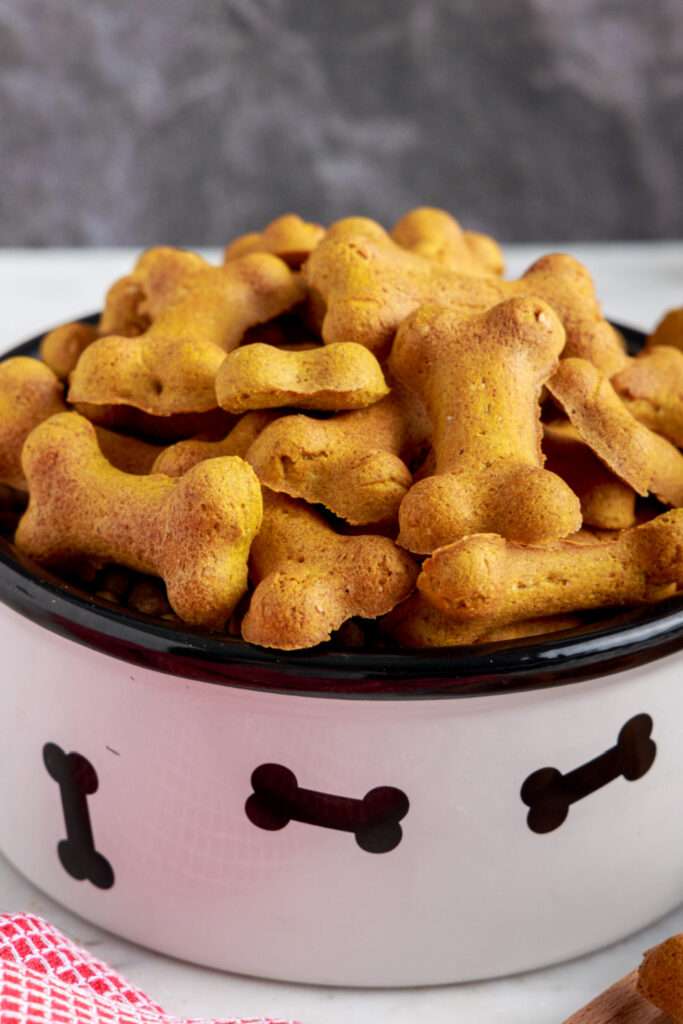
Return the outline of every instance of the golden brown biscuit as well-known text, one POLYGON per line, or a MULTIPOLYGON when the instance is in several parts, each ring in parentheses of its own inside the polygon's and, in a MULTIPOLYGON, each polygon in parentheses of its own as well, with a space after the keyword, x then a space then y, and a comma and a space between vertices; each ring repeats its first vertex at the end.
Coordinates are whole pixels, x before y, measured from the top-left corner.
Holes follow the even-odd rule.
POLYGON ((678 507, 683 505, 683 455, 666 440, 650 430, 633 417, 618 396, 607 377, 585 359, 563 359, 547 385, 548 390, 560 405, 584 441, 613 472, 641 495, 651 492, 666 504, 678 507))
MULTIPOLYGON (((151 320, 145 310, 145 300, 144 279, 139 279, 134 270, 131 274, 124 276, 113 283, 106 294, 104 308, 99 319, 97 330, 99 336, 115 334, 133 337, 143 333, 149 326, 151 320)), ((138 262, 138 268, 142 258, 138 262)))
POLYGON ((424 306, 406 319, 399 330, 389 363, 392 374, 419 395, 429 414, 433 429, 434 475, 417 481, 403 500, 399 514, 399 542, 413 552, 426 553, 473 532, 497 532, 512 539, 529 543, 564 536, 579 530, 581 519, 579 500, 561 478, 543 468, 539 398, 542 387, 555 367, 564 343, 564 330, 552 309, 540 300, 516 298, 505 301, 482 314, 471 314, 450 308, 424 306))
POLYGON ((578 432, 568 420, 556 420, 545 424, 542 446, 546 458, 545 467, 562 478, 580 499, 583 525, 604 529, 624 529, 636 524, 636 496, 634 490, 613 474, 582 440, 578 432))
POLYGON ((389 611, 412 591, 417 571, 414 561, 388 538, 368 535, 348 537, 338 535, 318 513, 299 502, 264 491, 264 524, 252 546, 249 571, 256 586, 242 624, 243 639, 262 646, 288 650, 312 647, 329 639, 332 632, 352 617, 375 618, 389 611))
POLYGON ((400 503, 411 483, 411 475, 405 461, 419 446, 426 424, 410 414, 410 401, 403 391, 396 389, 386 398, 367 409, 341 414, 331 419, 322 420, 300 415, 282 417, 265 429, 247 452, 246 459, 254 468, 262 483, 272 490, 324 506, 349 523, 360 525, 395 519, 400 503))
POLYGON ((352 343, 340 343, 332 345, 293 350, 287 350, 263 344, 242 345, 227 355, 216 376, 216 392, 218 405, 228 411, 237 414, 248 410, 287 407, 334 411, 365 408, 386 396, 389 390, 378 361, 366 347, 352 343))
POLYGON ((249 255, 224 267, 200 266, 182 256, 177 261, 178 273, 174 275, 167 262, 159 270, 158 259, 147 268, 146 306, 153 321, 145 333, 133 339, 115 335, 97 340, 83 352, 71 377, 69 399, 72 403, 131 406, 156 416, 203 412, 216 408, 215 377, 226 353, 239 344, 246 329, 253 324, 271 319, 300 300, 303 286, 281 260, 266 254, 249 255))
POLYGON ((244 459, 251 445, 270 422, 277 418, 275 413, 259 411, 248 413, 241 417, 225 436, 215 439, 200 436, 179 442, 162 450, 154 464, 153 471, 160 472, 173 477, 181 476, 195 465, 206 459, 227 456, 238 456, 244 459))
POLYGON ((20 356, 8 359, 0 363, 0 482, 22 490, 26 487, 21 464, 21 453, 25 440, 34 427, 57 412, 64 411, 63 387, 53 372, 44 364, 33 358, 20 356))
POLYGON ((498 625, 485 619, 471 622, 457 622, 431 604, 419 591, 414 593, 383 618, 380 625, 382 631, 404 647, 413 649, 457 646, 520 639, 574 628, 581 624, 578 616, 552 616, 530 619, 503 625, 498 625))
POLYGON ((59 326, 46 334, 42 339, 39 350, 40 357, 59 379, 66 380, 75 366, 82 353, 98 336, 98 331, 96 325, 79 322, 71 322, 59 326))
POLYGON ((660 321, 648 338, 646 343, 647 349, 660 345, 664 345, 683 349, 683 307, 679 307, 669 311, 660 321))
POLYGON ((589 272, 569 255, 553 254, 539 259, 518 281, 503 281, 491 275, 473 275, 455 271, 397 245, 378 224, 365 218, 351 218, 334 223, 305 265, 304 274, 309 285, 314 319, 320 323, 324 342, 353 341, 363 344, 380 356, 387 355, 399 324, 418 307, 426 303, 457 307, 479 313, 512 296, 540 297, 553 307, 566 329, 566 354, 586 356, 610 374, 617 372, 628 359, 614 329, 603 319, 589 272))
POLYGON ((474 274, 489 274, 502 275, 504 268, 504 260, 502 252, 496 241, 489 236, 462 230, 457 220, 444 210, 428 207, 422 207, 410 211, 395 224, 390 233, 392 239, 402 247, 452 269, 474 274))
POLYGON ((226 247, 224 255, 225 263, 251 253, 269 253, 277 256, 293 268, 300 267, 325 234, 325 229, 321 225, 304 221, 297 214, 284 214, 273 221, 260 233, 249 233, 236 238, 226 247))
POLYGON ((122 435, 101 427, 94 427, 101 452, 112 465, 126 473, 137 475, 145 475, 153 471, 155 461, 165 449, 162 447, 128 435, 122 435))
POLYGON ((683 447, 683 350, 659 344, 636 356, 618 373, 612 378, 612 384, 633 416, 647 427, 665 437, 678 447, 683 447))
POLYGON ((139 613, 159 618, 165 618, 174 617, 167 599, 163 584, 158 579, 144 578, 135 582, 131 588, 126 598, 126 603, 129 608, 139 613))
POLYGON ((683 1021, 683 934, 677 934, 655 947, 647 951, 639 968, 637 987, 641 995, 674 1021, 683 1021))
POLYGON ((672 595, 683 585, 683 509, 663 514, 645 524, 590 543, 568 539, 541 545, 522 545, 493 534, 477 534, 439 549, 424 563, 417 585, 429 602, 457 622, 484 621, 514 622, 543 615, 566 614, 585 609, 656 602, 672 595))
POLYGON ((143 286, 133 273, 119 279, 109 288, 105 300, 105 304, 97 325, 75 322, 64 324, 47 333, 40 344, 40 356, 59 378, 65 380, 70 376, 84 350, 98 338, 112 334, 134 337, 144 332, 150 324, 149 316, 143 312, 145 297, 143 286))
POLYGON ((128 405, 101 405, 76 402, 73 408, 95 425, 131 436, 140 437, 149 442, 169 443, 201 435, 222 436, 234 425, 235 418, 224 411, 217 408, 201 413, 178 413, 167 416, 154 416, 128 405))
POLYGON ((101 453, 93 426, 77 413, 61 413, 42 423, 31 434, 23 449, 22 464, 30 492, 29 506, 18 527, 15 540, 19 549, 40 563, 60 566, 75 558, 93 558, 116 563, 144 573, 160 576, 165 581, 171 606, 183 621, 211 628, 221 628, 247 587, 247 561, 250 545, 261 524, 262 506, 260 486, 252 470, 242 459, 231 457, 202 462, 177 481, 161 474, 134 476, 113 468, 101 453))

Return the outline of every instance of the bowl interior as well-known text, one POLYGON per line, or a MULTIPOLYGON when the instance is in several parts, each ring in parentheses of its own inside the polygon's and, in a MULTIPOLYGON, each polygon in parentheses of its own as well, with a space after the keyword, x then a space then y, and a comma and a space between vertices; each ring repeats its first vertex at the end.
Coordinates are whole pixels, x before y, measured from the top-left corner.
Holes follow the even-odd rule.
MULTIPOLYGON (((333 641, 311 650, 287 653, 259 648, 232 637, 215 636, 187 626, 178 626, 116 606, 54 576, 17 552, 11 543, 0 538, 0 600, 43 627, 104 653, 163 672, 214 683, 305 695, 385 699, 483 696, 569 683, 639 665, 683 647, 683 595, 657 605, 609 611, 591 617, 581 627, 533 638, 460 647, 411 651, 392 649, 344 649, 333 641)), ((644 334, 618 324, 632 352, 642 348, 644 334)), ((37 354, 40 336, 10 350, 4 357, 37 354)), ((86 322, 96 321, 97 315, 81 318, 86 322)))

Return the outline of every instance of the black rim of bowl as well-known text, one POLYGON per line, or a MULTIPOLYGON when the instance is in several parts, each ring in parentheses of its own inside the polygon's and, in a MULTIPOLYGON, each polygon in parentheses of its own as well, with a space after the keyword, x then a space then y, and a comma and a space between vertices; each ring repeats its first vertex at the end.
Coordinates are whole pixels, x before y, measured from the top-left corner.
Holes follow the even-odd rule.
MULTIPOLYGON (((616 610, 578 628, 533 638, 452 648, 437 648, 415 651, 383 650, 375 651, 339 650, 330 643, 310 650, 289 652, 266 650, 229 637, 219 637, 187 627, 178 627, 109 604, 57 578, 17 552, 8 541, 0 540, 0 599, 24 617, 61 636, 123 661, 183 678, 274 693, 342 699, 425 699, 488 696, 569 684, 640 666, 683 648, 683 595, 653 606, 616 610)), ((2 358, 35 354, 42 334, 3 354, 2 358)), ((633 351, 643 346, 643 333, 617 324, 633 351)), ((94 313, 82 322, 92 322, 98 318, 94 313)))

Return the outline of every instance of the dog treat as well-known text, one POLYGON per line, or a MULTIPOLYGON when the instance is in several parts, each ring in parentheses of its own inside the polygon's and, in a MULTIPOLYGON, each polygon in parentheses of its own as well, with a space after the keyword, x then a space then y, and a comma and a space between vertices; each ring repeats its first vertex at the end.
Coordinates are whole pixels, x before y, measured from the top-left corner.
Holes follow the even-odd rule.
POLYGON ((143 333, 149 325, 149 318, 142 310, 145 297, 143 288, 133 275, 127 275, 114 282, 107 292, 104 308, 97 325, 80 322, 73 322, 62 325, 45 335, 40 345, 40 357, 61 380, 68 379, 83 351, 99 337, 115 334, 133 337, 143 333))
POLYGON ((251 233, 240 236, 234 240, 226 247, 224 257, 226 262, 254 253, 269 253, 278 257, 294 269, 300 267, 325 234, 325 229, 321 225, 304 221, 297 214, 284 214, 273 221, 260 233, 251 233))
POLYGON ((109 289, 105 299, 105 305, 99 320, 97 331, 99 336, 115 334, 133 337, 140 335, 149 327, 150 318, 145 309, 145 292, 142 281, 133 273, 116 280, 109 289))
POLYGON ((418 566, 388 538, 367 535, 348 537, 338 535, 316 511, 288 498, 265 492, 263 527, 251 546, 250 573, 256 587, 242 625, 244 640, 267 647, 289 650, 311 647, 324 641, 347 620, 354 617, 375 618, 389 611, 409 594, 414 585, 418 566))
POLYGON ((0 534, 71 585, 138 614, 220 631, 227 644, 239 638, 282 651, 307 648, 334 638, 334 650, 414 649, 512 641, 582 626, 602 608, 647 604, 683 592, 683 314, 671 310, 634 358, 620 334, 604 319, 587 269, 567 254, 544 255, 517 280, 503 280, 503 256, 494 238, 466 230, 445 210, 421 206, 404 215, 389 232, 371 219, 352 216, 325 229, 290 213, 226 246, 223 266, 213 266, 197 253, 164 245, 149 249, 109 289, 98 323, 67 323, 44 336, 39 360, 19 357, 0 364, 0 534))
POLYGON ((70 322, 62 325, 47 333, 42 340, 40 347, 40 357, 60 380, 66 380, 76 365, 82 353, 98 336, 98 331, 96 325, 79 322, 70 322))
POLYGON ((461 270, 466 273, 502 275, 504 268, 504 258, 501 250, 494 238, 481 234, 462 230, 456 219, 443 210, 427 207, 411 210, 396 223, 390 233, 393 240, 402 247, 452 269, 461 270))
POLYGON ((116 566, 108 566, 96 580, 95 595, 116 604, 122 604, 132 585, 132 573, 124 568, 116 566))
POLYGON ((585 442, 613 472, 641 495, 652 493, 664 503, 678 507, 683 505, 683 456, 670 442, 656 434, 634 418, 620 399, 609 380, 593 365, 582 359, 564 359, 546 386, 562 408, 585 442))
POLYGON ((19 525, 15 538, 18 548, 40 563, 57 565, 82 556, 104 559, 164 579, 170 604, 183 621, 212 628, 221 628, 246 588, 248 547, 260 527, 262 511, 260 488, 251 467, 235 456, 202 462, 177 481, 161 474, 135 477, 112 467, 101 453, 93 426, 77 413, 62 413, 36 427, 24 446, 22 464, 30 492, 29 506, 19 525))
POLYGON ((286 416, 277 420, 263 431, 247 452, 246 459, 254 468, 262 483, 272 490, 324 506, 349 523, 360 525, 394 520, 412 479, 406 461, 418 448, 427 426, 411 405, 407 395, 398 388, 386 398, 367 409, 341 414, 331 419, 321 420, 302 415, 286 416))
POLYGON ((224 435, 234 423, 235 417, 218 408, 201 413, 178 413, 167 416, 157 416, 151 415, 131 406, 121 405, 101 405, 85 403, 74 403, 73 408, 95 425, 131 436, 140 437, 151 443, 157 442, 167 444, 201 435, 214 436, 224 435))
POLYGON ((499 625, 489 621, 478 620, 471 622, 455 621, 433 605, 419 592, 415 592, 383 618, 380 624, 382 631, 403 647, 415 649, 438 647, 446 647, 520 639, 577 627, 581 622, 578 616, 548 616, 499 625))
POLYGON ((179 442, 162 450, 154 463, 153 471, 176 477, 181 476, 198 463, 207 459, 225 456, 238 456, 244 459, 251 445, 269 423, 273 422, 277 414, 259 411, 247 413, 239 419, 226 436, 216 439, 205 438, 201 436, 179 442))
POLYGON ((417 586, 428 600, 456 622, 477 620, 511 622, 545 615, 573 613, 583 609, 650 603, 673 595, 683 583, 683 509, 663 514, 644 524, 591 543, 563 540, 543 545, 520 545, 493 534, 473 535, 438 550, 424 563, 417 586))
POLYGON ((584 525, 608 530, 628 528, 636 524, 636 496, 634 490, 613 474, 582 440, 579 434, 568 420, 558 420, 545 424, 542 446, 546 458, 545 467, 559 476, 567 483, 580 500, 582 517, 584 525))
POLYGON ((101 452, 112 465, 128 474, 143 475, 151 473, 155 462, 165 449, 161 446, 150 443, 138 438, 119 434, 102 427, 94 427, 101 452))
POLYGON ((159 618, 172 616, 172 612, 164 591, 163 586, 159 580, 150 578, 143 578, 134 583, 126 597, 126 603, 129 608, 142 614, 153 616, 159 618))
POLYGON ((195 274, 213 268, 202 256, 191 251, 169 246, 158 246, 145 250, 138 259, 132 272, 128 278, 140 297, 138 311, 148 319, 147 327, 178 295, 195 274))
POLYGON ((373 354, 366 347, 348 342, 295 351, 290 351, 263 344, 243 345, 227 355, 216 377, 216 393, 219 406, 232 413, 286 406, 298 408, 336 411, 362 408, 370 405, 387 395, 389 390, 380 366, 373 354))
POLYGON ((660 345, 670 346, 683 350, 683 306, 671 310, 660 320, 655 329, 649 336, 646 343, 648 349, 660 345))
POLYGON ((683 1022, 683 934, 677 934, 646 952, 638 971, 637 988, 641 995, 655 1006, 674 1022, 683 1022))
MULTIPOLYGON (((146 305, 153 319, 150 327, 135 339, 113 335, 96 341, 84 351, 71 377, 69 401, 79 403, 132 406, 155 416, 202 412, 216 408, 215 378, 227 352, 238 345, 247 327, 278 315, 299 301, 303 294, 300 282, 280 259, 266 254, 254 254, 220 267, 202 266, 198 269, 193 261, 175 276, 164 262, 157 271, 158 257, 147 270, 146 305)), ((185 260, 179 258, 177 264, 179 269, 185 260)))
POLYGON ((424 554, 470 533, 495 532, 525 543, 565 536, 578 530, 581 524, 579 500, 563 480, 543 468, 539 400, 541 388, 556 365, 565 338, 556 314, 541 300, 515 298, 499 304, 483 314, 470 315, 458 310, 427 306, 408 317, 399 330, 389 363, 392 373, 421 397, 432 421, 435 474, 414 484, 400 506, 400 543, 412 551, 424 554))
POLYGON ((41 422, 54 414, 65 410, 62 385, 50 369, 34 358, 17 356, 0 363, 0 482, 22 490, 26 487, 21 465, 21 451, 27 436, 41 422))
POLYGON ((683 350, 658 344, 632 359, 611 381, 613 386, 633 416, 647 427, 665 437, 678 447, 683 447, 683 350))
POLYGON ((540 259, 517 281, 505 281, 490 275, 464 274, 400 247, 378 224, 366 218, 351 218, 334 223, 308 260, 303 271, 311 291, 310 299, 315 321, 319 322, 325 343, 357 341, 381 356, 387 355, 399 324, 423 303, 436 304, 481 312, 511 296, 540 297, 555 309, 566 330, 566 355, 586 356, 610 374, 617 372, 627 360, 620 338, 602 316, 587 269, 569 255, 553 254, 540 259))

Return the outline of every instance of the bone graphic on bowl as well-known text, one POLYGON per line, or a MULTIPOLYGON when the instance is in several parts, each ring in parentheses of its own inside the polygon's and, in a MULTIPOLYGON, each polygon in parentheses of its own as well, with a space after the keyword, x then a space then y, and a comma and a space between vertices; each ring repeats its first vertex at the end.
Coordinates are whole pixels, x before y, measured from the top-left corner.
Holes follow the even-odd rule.
POLYGON ((114 883, 114 872, 109 862, 95 847, 87 797, 98 791, 98 776, 92 764, 81 754, 73 751, 67 754, 55 743, 47 743, 43 749, 43 760, 49 775, 59 785, 66 828, 67 838, 58 842, 58 853, 61 864, 70 876, 78 880, 88 880, 99 889, 110 889, 114 883))
POLYGON ((299 786, 296 776, 290 769, 278 764, 261 764, 251 775, 253 792, 246 801, 245 811, 250 821, 259 828, 271 831, 282 829, 292 821, 353 833, 360 848, 371 853, 387 853, 399 846, 403 834, 400 822, 409 811, 409 800, 403 791, 395 787, 383 786, 372 789, 360 800, 306 789, 299 786))
POLYGON ((528 776, 521 788, 521 799, 529 808, 527 824, 532 831, 541 834, 550 832, 560 827, 566 819, 572 804, 590 795, 621 776, 628 781, 635 781, 641 778, 649 771, 656 757, 656 745, 651 738, 653 722, 649 714, 639 714, 627 721, 620 731, 616 744, 602 754, 566 774, 553 767, 543 767, 528 776))

